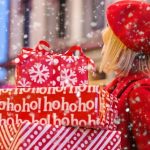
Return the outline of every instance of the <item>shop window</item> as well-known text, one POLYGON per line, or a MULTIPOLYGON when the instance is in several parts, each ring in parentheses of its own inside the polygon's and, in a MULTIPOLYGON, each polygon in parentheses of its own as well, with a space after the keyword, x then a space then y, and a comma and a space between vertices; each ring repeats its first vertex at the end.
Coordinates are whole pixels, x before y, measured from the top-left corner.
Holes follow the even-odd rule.
POLYGON ((105 0, 93 0, 92 3, 93 1, 92 6, 92 20, 91 24, 90 24, 92 29, 94 30, 101 29, 104 27, 105 21, 104 23, 105 19, 104 21, 105 15, 105 11, 104 13, 105 9, 105 0))

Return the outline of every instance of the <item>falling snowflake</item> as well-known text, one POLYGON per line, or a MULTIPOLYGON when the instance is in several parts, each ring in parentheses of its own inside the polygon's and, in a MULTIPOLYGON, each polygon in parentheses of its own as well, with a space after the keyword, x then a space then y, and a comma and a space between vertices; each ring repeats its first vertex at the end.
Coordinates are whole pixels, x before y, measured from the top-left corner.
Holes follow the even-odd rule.
POLYGON ((25 79, 27 78, 23 78, 19 81, 18 82, 18 87, 30 87, 31 83, 30 82, 25 79))
POLYGON ((30 70, 29 68, 29 72, 31 80, 33 81, 41 84, 46 81, 49 77, 49 71, 48 67, 39 63, 36 63, 33 67, 32 66, 30 70))
POLYGON ((71 85, 75 85, 77 81, 77 79, 75 71, 69 70, 70 69, 65 69, 61 71, 61 86, 71 85))
POLYGON ((130 12, 128 15, 129 18, 133 16, 133 13, 130 12))
POLYGON ((82 66, 78 68, 78 70, 80 74, 85 74, 87 70, 87 67, 86 66, 82 66))
POLYGON ((49 65, 52 65, 53 63, 53 57, 48 55, 46 61, 46 63, 47 61, 49 65))
POLYGON ((149 11, 150 11, 150 7, 148 6, 146 10, 149 11))
POLYGON ((66 62, 71 63, 77 61, 79 58, 80 57, 74 56, 75 57, 71 56, 62 56, 62 57, 66 62))
POLYGON ((81 86, 88 85, 88 81, 86 80, 81 80, 79 85, 81 86))

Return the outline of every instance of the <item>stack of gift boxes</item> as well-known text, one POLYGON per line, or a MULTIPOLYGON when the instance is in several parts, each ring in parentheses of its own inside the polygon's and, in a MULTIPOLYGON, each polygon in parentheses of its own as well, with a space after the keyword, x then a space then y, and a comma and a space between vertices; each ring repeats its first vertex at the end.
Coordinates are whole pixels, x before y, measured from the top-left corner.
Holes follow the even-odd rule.
POLYGON ((17 87, 10 89, 0 89, 0 149, 8 150, 51 150, 55 149, 62 150, 121 150, 120 143, 121 143, 120 132, 116 130, 116 124, 114 123, 117 118, 117 99, 106 91, 97 86, 88 85, 88 74, 89 70, 94 70, 94 64, 92 60, 84 55, 82 49, 78 46, 73 46, 64 54, 55 54, 49 50, 50 48, 49 44, 45 41, 40 41, 34 49, 28 48, 23 48, 21 54, 15 59, 16 67, 16 81, 17 87))

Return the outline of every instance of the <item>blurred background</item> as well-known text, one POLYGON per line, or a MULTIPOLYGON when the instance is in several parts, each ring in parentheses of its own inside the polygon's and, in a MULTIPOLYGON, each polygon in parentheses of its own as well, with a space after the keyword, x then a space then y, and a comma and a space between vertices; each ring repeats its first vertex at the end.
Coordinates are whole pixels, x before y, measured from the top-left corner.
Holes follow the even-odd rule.
POLYGON ((110 3, 114 2, 114 0, 0 0, 0 85, 10 85, 10 86, 15 84, 15 66, 12 62, 16 57, 19 53, 22 47, 34 47, 39 40, 46 40, 50 43, 53 50, 59 53, 66 51, 69 47, 75 44, 79 44, 83 49, 86 55, 92 58, 95 62, 97 67, 97 71, 95 76, 90 76, 91 84, 99 84, 104 85, 108 83, 114 77, 113 73, 109 74, 99 72, 100 53, 103 43, 101 36, 101 32, 107 23, 105 16, 105 11, 110 3))

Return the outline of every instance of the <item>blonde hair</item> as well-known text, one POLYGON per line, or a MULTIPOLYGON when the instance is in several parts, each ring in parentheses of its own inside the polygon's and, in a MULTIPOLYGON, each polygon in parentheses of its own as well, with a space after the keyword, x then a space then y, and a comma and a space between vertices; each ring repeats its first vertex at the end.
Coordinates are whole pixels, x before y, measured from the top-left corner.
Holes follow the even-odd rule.
POLYGON ((148 73, 150 70, 150 55, 148 55, 141 53, 134 52, 134 51, 126 47, 120 40, 113 32, 110 27, 108 27, 103 30, 102 35, 104 43, 104 45, 102 49, 101 56, 100 71, 103 71, 107 73, 111 71, 117 71, 118 75, 123 75, 123 76, 127 75, 130 71, 142 71, 148 73), (144 58, 145 59, 140 59, 140 57, 144 58), (136 59, 136 63, 135 61, 136 59))

